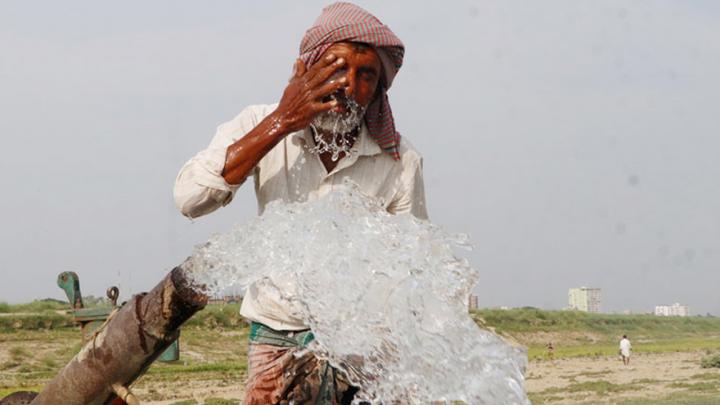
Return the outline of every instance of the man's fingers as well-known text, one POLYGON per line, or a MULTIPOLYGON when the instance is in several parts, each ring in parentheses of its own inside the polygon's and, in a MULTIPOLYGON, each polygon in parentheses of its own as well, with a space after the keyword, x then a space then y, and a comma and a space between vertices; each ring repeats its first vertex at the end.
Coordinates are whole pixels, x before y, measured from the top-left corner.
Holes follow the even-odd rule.
POLYGON ((344 77, 342 77, 336 81, 322 85, 321 87, 317 89, 312 92, 312 98, 315 100, 321 99, 336 92, 341 89, 347 86, 347 79, 344 77))
POLYGON ((296 61, 294 67, 295 77, 301 77, 306 74, 307 70, 307 68, 304 62, 300 59, 296 59, 296 61))
MULTIPOLYGON (((317 75, 317 73, 326 68, 333 67, 338 64, 338 59, 342 59, 331 53, 326 55, 319 60, 307 69, 307 78, 311 79, 317 75)), ((344 59, 341 63, 344 63, 344 59)))
POLYGON ((309 78, 308 84, 312 87, 316 86, 328 80, 338 69, 342 68, 345 64, 345 60, 342 58, 337 58, 334 63, 325 66, 321 68, 316 72, 314 72, 312 77, 309 78))
POLYGON ((338 101, 336 100, 331 100, 327 102, 316 102, 312 105, 316 115, 317 114, 330 110, 338 105, 338 101))
POLYGON ((332 53, 328 53, 328 54, 323 56, 319 61, 317 61, 313 67, 320 69, 326 66, 332 65, 336 60, 337 56, 332 53))

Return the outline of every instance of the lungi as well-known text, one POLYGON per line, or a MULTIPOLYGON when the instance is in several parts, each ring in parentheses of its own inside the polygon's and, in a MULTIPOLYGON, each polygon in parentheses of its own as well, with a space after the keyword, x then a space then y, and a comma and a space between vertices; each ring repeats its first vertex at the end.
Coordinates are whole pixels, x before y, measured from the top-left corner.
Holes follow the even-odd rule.
POLYGON ((248 356, 249 374, 246 386, 245 405, 349 405, 358 389, 351 386, 342 373, 329 365, 327 361, 318 359, 304 347, 315 338, 310 330, 300 331, 277 331, 254 321, 251 325, 249 352, 248 356))

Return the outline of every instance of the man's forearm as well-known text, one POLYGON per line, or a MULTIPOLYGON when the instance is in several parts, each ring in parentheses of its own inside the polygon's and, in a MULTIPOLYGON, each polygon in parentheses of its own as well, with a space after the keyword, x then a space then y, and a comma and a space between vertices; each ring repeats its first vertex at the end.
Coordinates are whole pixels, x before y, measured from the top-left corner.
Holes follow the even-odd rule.
POLYGON ((227 149, 225 164, 222 173, 223 177, 228 184, 238 184, 242 183, 252 170, 265 155, 282 139, 290 132, 274 112, 264 119, 252 130, 240 139, 232 144, 227 149))
POLYGON ((334 81, 326 82, 334 72, 345 64, 345 60, 330 53, 308 70, 301 59, 297 60, 294 69, 294 74, 286 88, 276 110, 268 116, 250 132, 227 148, 226 158, 222 176, 228 184, 240 184, 264 156, 282 139, 290 133, 305 128, 315 116, 336 107, 338 102, 336 99, 321 101, 326 97, 348 86, 348 80, 344 77, 334 81))

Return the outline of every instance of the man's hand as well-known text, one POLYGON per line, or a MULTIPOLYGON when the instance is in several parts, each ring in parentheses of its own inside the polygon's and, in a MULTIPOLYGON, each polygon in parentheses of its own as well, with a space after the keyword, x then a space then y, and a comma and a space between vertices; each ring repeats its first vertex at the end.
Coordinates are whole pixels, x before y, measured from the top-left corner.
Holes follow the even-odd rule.
POLYGON ((296 61, 294 73, 284 92, 281 100, 275 111, 266 117, 254 128, 240 139, 232 144, 227 148, 225 164, 222 172, 222 176, 228 184, 241 184, 262 158, 283 138, 293 132, 306 128, 315 116, 336 106, 338 101, 324 98, 347 86, 347 78, 343 76, 337 80, 328 80, 334 72, 345 64, 344 60, 332 54, 328 54, 308 70, 301 60, 296 61))
POLYGON ((345 64, 344 58, 339 58, 329 53, 308 70, 303 61, 298 59, 295 64, 293 74, 273 115, 278 118, 284 130, 289 133, 306 128, 316 115, 331 109, 337 105, 337 99, 323 101, 324 98, 347 86, 347 78, 343 76, 336 80, 327 81, 335 72, 345 64))

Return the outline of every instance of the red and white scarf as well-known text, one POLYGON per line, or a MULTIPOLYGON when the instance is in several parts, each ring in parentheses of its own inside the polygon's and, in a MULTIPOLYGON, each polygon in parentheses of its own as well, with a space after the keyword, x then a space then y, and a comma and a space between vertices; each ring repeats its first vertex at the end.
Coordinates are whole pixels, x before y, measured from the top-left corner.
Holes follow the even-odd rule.
POLYGON ((393 117, 386 91, 391 85, 394 78, 402 64, 404 53, 404 45, 396 35, 385 25, 374 16, 365 10, 351 3, 338 2, 326 7, 310 29, 306 33, 300 44, 300 59, 309 67, 318 61, 324 52, 334 43, 347 41, 364 43, 373 47, 380 57, 383 68, 384 87, 376 98, 371 102, 366 111, 365 121, 371 136, 385 152, 389 154, 396 160, 400 159, 399 152, 400 134, 396 131, 393 117))

